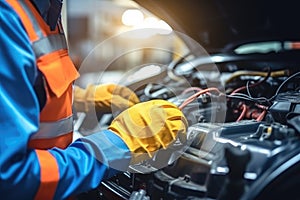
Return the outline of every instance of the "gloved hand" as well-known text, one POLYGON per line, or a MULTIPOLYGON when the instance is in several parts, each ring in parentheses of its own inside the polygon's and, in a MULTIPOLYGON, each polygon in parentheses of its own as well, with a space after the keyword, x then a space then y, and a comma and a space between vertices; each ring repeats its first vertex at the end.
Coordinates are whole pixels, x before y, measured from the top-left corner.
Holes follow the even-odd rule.
POLYGON ((74 92, 74 104, 76 111, 81 112, 88 112, 94 109, 98 112, 103 112, 103 113, 115 111, 122 111, 130 107, 139 102, 139 99, 133 91, 128 88, 124 86, 113 84, 105 84, 101 85, 89 85, 85 90, 75 85, 74 92))
POLYGON ((177 137, 180 137, 181 141, 186 140, 187 120, 183 114, 177 106, 167 101, 161 100, 154 100, 150 101, 137 104, 119 114, 112 122, 108 129, 120 136, 126 144, 131 152, 132 156, 131 164, 133 164, 145 159, 152 157, 154 152, 162 148, 167 148, 170 144, 174 142, 177 137))

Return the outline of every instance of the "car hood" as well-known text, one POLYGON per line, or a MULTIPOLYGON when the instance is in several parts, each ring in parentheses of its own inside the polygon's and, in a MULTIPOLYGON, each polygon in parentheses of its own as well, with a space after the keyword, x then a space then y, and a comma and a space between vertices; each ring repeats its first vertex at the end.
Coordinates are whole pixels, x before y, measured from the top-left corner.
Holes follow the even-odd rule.
POLYGON ((184 33, 198 42, 210 53, 219 52, 227 52, 242 44, 254 42, 267 41, 300 41, 299 7, 300 2, 296 1, 289 1, 253 0, 244 1, 228 0, 138 0, 134 0, 140 5, 165 21, 175 30, 184 33))

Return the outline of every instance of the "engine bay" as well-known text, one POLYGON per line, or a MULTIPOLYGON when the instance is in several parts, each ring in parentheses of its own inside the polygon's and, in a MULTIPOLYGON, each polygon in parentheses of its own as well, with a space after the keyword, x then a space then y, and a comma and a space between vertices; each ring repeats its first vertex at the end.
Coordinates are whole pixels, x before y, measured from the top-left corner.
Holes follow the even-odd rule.
MULTIPOLYGON (((142 102, 154 99, 163 99, 173 103, 183 112, 188 122, 186 139, 179 138, 167 149, 160 150, 150 159, 135 165, 131 165, 127 171, 102 182, 97 189, 81 195, 77 199, 101 199, 105 200, 118 199, 142 200, 153 199, 165 200, 184 199, 192 200, 207 199, 233 200, 238 199, 299 199, 300 143, 300 74, 299 70, 300 56, 300 26, 296 26, 299 18, 299 2, 249 1, 208 1, 200 0, 178 1, 167 0, 161 1, 135 0, 138 4, 169 24, 173 31, 186 45, 188 52, 177 52, 175 48, 162 48, 160 44, 170 40, 171 36, 155 42, 148 42, 143 46, 140 39, 132 42, 132 48, 121 51, 111 60, 105 62, 105 67, 123 56, 135 51, 154 49, 158 55, 168 59, 168 63, 150 62, 145 61, 138 67, 132 67, 119 83, 128 87, 134 91, 142 102)), ((105 128, 118 113, 97 115, 96 123, 105 128)), ((88 126, 83 119, 78 129, 83 135, 88 126)), ((98 70, 98 62, 93 59, 97 53, 88 55, 98 70)), ((140 32, 144 37, 150 29, 145 29, 140 32)), ((109 40, 119 41, 117 37, 109 40)), ((134 35, 134 31, 127 34, 134 35)))
POLYGON ((170 63, 168 66, 150 65, 142 66, 139 70, 159 68, 159 73, 152 75, 147 78, 126 84, 135 91, 141 101, 147 101, 153 99, 165 99, 177 105, 185 115, 189 124, 186 141, 177 141, 167 150, 160 151, 151 159, 134 166, 130 166, 129 170, 101 183, 99 187, 93 191, 80 195, 78 199, 228 199, 270 199, 295 198, 300 192, 296 188, 299 182, 298 175, 300 164, 300 122, 300 73, 293 63, 297 63, 292 55, 290 62, 285 61, 285 66, 280 68, 281 62, 277 55, 269 62, 252 55, 242 59, 238 56, 224 55, 220 61, 215 61, 212 57, 221 55, 212 55, 210 59, 188 55, 170 63), (163 166, 159 161, 164 160, 163 166))

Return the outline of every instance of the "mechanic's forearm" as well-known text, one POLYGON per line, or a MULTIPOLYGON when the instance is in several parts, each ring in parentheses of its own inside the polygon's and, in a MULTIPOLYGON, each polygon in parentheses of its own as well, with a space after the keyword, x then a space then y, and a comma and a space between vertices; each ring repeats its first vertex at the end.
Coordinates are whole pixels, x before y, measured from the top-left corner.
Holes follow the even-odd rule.
POLYGON ((59 168, 60 180, 58 184, 55 199, 67 198, 72 195, 78 194, 82 192, 87 191, 98 186, 101 180, 109 178, 117 172, 127 170, 131 157, 129 149, 123 141, 116 135, 109 131, 103 131, 103 132, 94 134, 80 139, 71 144, 67 149, 63 150, 57 148, 50 150, 51 154, 56 158, 59 168))

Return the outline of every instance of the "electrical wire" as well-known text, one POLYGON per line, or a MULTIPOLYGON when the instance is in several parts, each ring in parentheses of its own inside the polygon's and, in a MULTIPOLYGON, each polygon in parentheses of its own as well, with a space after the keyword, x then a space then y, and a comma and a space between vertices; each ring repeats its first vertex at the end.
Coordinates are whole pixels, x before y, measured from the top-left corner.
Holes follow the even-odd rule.
MULTIPOLYGON (((269 99, 265 97, 252 97, 250 93, 250 91, 246 93, 248 93, 248 95, 241 93, 239 93, 237 92, 241 90, 245 88, 244 87, 248 90, 249 90, 249 88, 253 86, 255 84, 253 84, 249 86, 246 85, 246 88, 245 86, 239 88, 234 91, 229 95, 225 95, 228 97, 233 98, 238 98, 251 101, 263 103, 261 102, 267 102, 269 105, 271 100, 272 101, 278 94, 281 89, 288 81, 297 76, 300 75, 300 72, 298 72, 296 73, 289 77, 283 82, 281 84, 277 89, 274 95, 270 98, 269 99)), ((256 82, 260 84, 266 80, 262 80, 261 82, 256 82)), ((263 78, 266 79, 266 78, 267 77, 263 78)))
MULTIPOLYGON (((246 86, 243 86, 236 89, 230 94, 233 94, 239 92, 245 89, 247 89, 248 92, 249 90, 249 88, 255 87, 263 83, 269 78, 271 73, 270 69, 269 69, 266 76, 264 76, 264 78, 262 80, 250 85, 249 87, 249 84, 246 84, 246 86)), ((251 96, 250 94, 249 96, 251 96)))
POLYGON ((262 121, 264 118, 267 112, 267 110, 263 110, 261 114, 257 117, 256 121, 262 121))
POLYGON ((192 91, 201 91, 202 89, 198 87, 190 87, 186 89, 180 94, 182 95, 192 91))
POLYGON ((251 81, 247 81, 246 86, 248 96, 252 97, 252 96, 249 89, 249 82, 251 81))
MULTIPOLYGON (((263 102, 267 101, 267 98, 264 97, 254 98, 242 93, 236 93, 232 95, 228 95, 221 92, 216 88, 207 88, 209 89, 198 90, 200 91, 196 93, 187 98, 181 105, 179 108, 182 110, 185 106, 193 101, 199 96, 205 93, 210 93, 208 92, 215 91, 219 93, 219 94, 224 96, 228 98, 232 98, 239 99, 243 100, 250 101, 261 104, 263 102)), ((199 87, 198 89, 200 89, 199 87)))
MULTIPOLYGON (((272 72, 271 71, 270 67, 268 67, 268 71, 266 76, 265 77, 258 85, 262 84, 264 82, 270 77, 272 72)), ((246 86, 247 92, 250 97, 252 97, 251 92, 250 94, 250 90, 249 87, 250 89, 249 82, 250 81, 247 81, 246 86)))
POLYGON ((288 81, 297 76, 300 75, 300 72, 298 72, 294 74, 287 78, 286 80, 281 83, 281 84, 277 89, 274 95, 270 98, 267 100, 271 101, 276 97, 281 89, 288 81))
POLYGON ((237 122, 242 120, 246 114, 247 110, 247 106, 244 104, 242 104, 242 111, 240 115, 236 121, 237 122))
MULTIPOLYGON (((255 105, 259 108, 264 110, 260 113, 260 114, 256 119, 257 121, 261 121, 265 116, 267 111, 267 107, 259 104, 257 104, 259 98, 253 98, 244 94, 240 93, 236 93, 232 95, 227 95, 223 93, 217 88, 206 88, 208 89, 203 89, 192 95, 185 100, 183 102, 179 107, 180 110, 183 110, 186 106, 192 102, 198 97, 201 95, 206 94, 210 94, 210 92, 216 92, 220 94, 218 95, 223 95, 229 98, 235 98, 244 100, 248 101, 252 101, 256 103, 255 105)), ((246 105, 247 104, 242 104, 242 111, 240 115, 236 121, 241 121, 246 115, 248 109, 246 105)), ((266 100, 266 98, 261 98, 261 100, 266 100)), ((190 89, 192 88, 187 88, 190 89)))
POLYGON ((230 98, 243 100, 257 102, 257 101, 247 97, 238 96, 234 95, 226 95, 226 97, 230 98))
MULTIPOLYGON (((187 88, 184 92, 183 90, 182 94, 188 93, 187 92, 195 90, 199 90, 198 92, 192 95, 185 100, 179 107, 180 111, 181 110, 196 99, 198 97, 201 95, 212 92, 218 92, 220 96, 221 95, 225 95, 228 98, 233 98, 240 99, 248 101, 252 101, 258 103, 266 102, 270 105, 270 101, 276 97, 284 85, 293 78, 299 75, 300 75, 300 72, 298 72, 289 77, 284 81, 281 84, 277 89, 275 93, 272 97, 268 99, 265 97, 261 97, 253 98, 251 94, 249 88, 252 87, 256 86, 263 83, 264 82, 269 78, 271 74, 270 69, 267 74, 262 80, 255 83, 251 85, 249 85, 249 80, 246 85, 235 90, 229 95, 223 93, 218 90, 220 89, 215 88, 211 88, 203 89, 195 87, 187 88), (239 93, 238 92, 245 89, 247 90, 247 94, 239 93)), ((264 118, 267 112, 267 107, 259 104, 256 104, 257 107, 263 110, 256 119, 256 121, 262 121, 264 118)), ((244 103, 242 106, 242 111, 240 115, 236 121, 238 121, 242 120, 245 116, 247 112, 247 107, 244 103)))
POLYGON ((239 77, 244 76, 259 76, 263 77, 268 76, 275 77, 288 76, 289 74, 289 70, 280 70, 271 72, 269 76, 268 73, 269 72, 254 71, 243 70, 235 72, 225 81, 226 84, 230 82, 239 77))
POLYGON ((185 100, 179 107, 180 111, 181 110, 185 107, 190 103, 196 99, 198 97, 203 94, 215 91, 215 92, 219 92, 217 93, 222 94, 222 92, 220 92, 218 88, 206 88, 208 89, 204 89, 192 95, 185 100))
POLYGON ((253 101, 260 102, 268 102, 268 99, 265 97, 252 97, 246 94, 240 93, 234 93, 236 94, 228 95, 226 96, 241 96, 249 99, 253 101))

